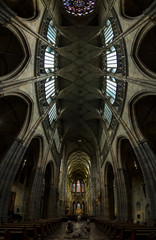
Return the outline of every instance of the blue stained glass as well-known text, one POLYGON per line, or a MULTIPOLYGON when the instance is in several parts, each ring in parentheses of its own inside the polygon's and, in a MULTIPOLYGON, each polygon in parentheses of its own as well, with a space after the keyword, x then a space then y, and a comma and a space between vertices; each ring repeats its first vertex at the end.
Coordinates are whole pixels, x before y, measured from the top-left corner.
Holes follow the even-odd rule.
POLYGON ((95 5, 96 0, 62 0, 62 2, 67 12, 73 15, 77 16, 81 16, 86 15, 94 11, 95 5))
POLYGON ((75 192, 76 190, 76 186, 75 181, 72 186, 72 192, 75 192))
POLYGON ((84 183, 83 181, 81 185, 82 192, 85 192, 85 188, 84 183))
POLYGON ((76 190, 77 192, 81 192, 81 190, 80 181, 78 180, 77 182, 77 186, 76 190))

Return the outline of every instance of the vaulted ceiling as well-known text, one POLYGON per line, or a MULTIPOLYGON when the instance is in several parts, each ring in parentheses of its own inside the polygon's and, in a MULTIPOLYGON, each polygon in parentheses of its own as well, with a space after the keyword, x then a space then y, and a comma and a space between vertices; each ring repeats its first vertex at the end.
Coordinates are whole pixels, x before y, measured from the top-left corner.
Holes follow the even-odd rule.
POLYGON ((59 40, 58 51, 60 55, 59 60, 59 71, 57 72, 59 84, 59 94, 58 105, 60 113, 61 113, 60 118, 62 126, 63 140, 63 145, 66 150, 67 155, 69 155, 68 163, 69 169, 69 174, 72 179, 76 178, 86 179, 88 174, 87 174, 89 163, 89 156, 95 155, 99 134, 101 127, 101 117, 100 113, 103 108, 103 98, 101 90, 103 83, 102 58, 101 55, 103 51, 100 38, 101 28, 97 22, 97 9, 91 14, 87 16, 75 17, 67 13, 62 8, 62 25, 60 29, 61 34, 59 40))

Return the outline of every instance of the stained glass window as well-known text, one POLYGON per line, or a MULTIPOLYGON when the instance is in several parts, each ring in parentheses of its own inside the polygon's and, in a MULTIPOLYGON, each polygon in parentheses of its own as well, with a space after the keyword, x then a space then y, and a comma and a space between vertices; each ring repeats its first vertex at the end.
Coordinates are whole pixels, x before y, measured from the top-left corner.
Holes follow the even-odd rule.
POLYGON ((44 61, 44 68, 47 74, 48 73, 53 72, 54 70, 55 64, 54 66, 55 55, 54 50, 53 50, 49 47, 47 47, 45 52, 44 61))
POLYGON ((48 27, 47 36, 48 40, 54 44, 56 44, 56 39, 57 31, 54 25, 52 20, 51 20, 48 27))
POLYGON ((110 125, 111 122, 112 116, 112 113, 110 109, 106 103, 105 102, 104 113, 104 117, 103 115, 104 119, 106 119, 110 125))
POLYGON ((55 77, 53 76, 48 78, 47 77, 45 84, 45 92, 47 103, 50 104, 52 99, 55 95, 55 77))
POLYGON ((74 181, 72 187, 72 192, 75 192, 76 190, 76 185, 74 181))
POLYGON ((81 192, 81 187, 79 179, 77 182, 77 186, 76 190, 77 192, 81 192))
MULTIPOLYGON (((47 74, 50 74, 55 72, 56 68, 56 53, 54 47, 47 46, 45 49, 44 56, 44 69, 47 74)), ((45 82, 45 94, 47 103, 50 104, 52 100, 55 96, 56 92, 56 88, 55 83, 56 78, 53 74, 52 76, 47 78, 45 82)), ((57 30, 52 20, 49 23, 46 36, 48 40, 51 44, 56 45, 57 30)), ((54 103, 54 104, 51 108, 48 114, 49 118, 49 123, 52 124, 53 120, 55 120, 57 117, 57 112, 56 103, 54 103)), ((55 138, 56 142, 58 138, 57 136, 57 132, 55 132, 55 138)), ((56 146, 58 146, 57 143, 56 146)))
POLYGON ((84 182, 82 182, 81 185, 82 192, 85 192, 85 189, 84 182))
POLYGON ((113 31, 111 22, 108 20, 107 21, 106 26, 104 30, 104 32, 105 42, 106 46, 112 42, 114 37, 114 32, 113 31))
MULTIPOLYGON (((117 70, 117 54, 116 50, 114 46, 112 46, 106 51, 105 56, 106 71, 108 72, 115 73, 117 70)), ((117 84, 115 78, 109 76, 105 77, 106 80, 105 85, 105 89, 106 95, 109 99, 110 103, 112 104, 114 103, 116 98, 117 84)), ((112 42, 114 38, 114 34, 111 22, 109 21, 111 20, 107 20, 106 26, 104 29, 104 35, 105 45, 107 46, 112 42)), ((104 119, 106 119, 109 124, 110 125, 112 118, 112 113, 108 105, 105 102, 104 111, 104 119)))
POLYGON ((62 0, 62 2, 67 12, 73 15, 77 16, 81 16, 86 15, 94 11, 95 5, 96 0, 62 0))
POLYGON ((55 120, 57 116, 57 113, 56 104, 55 102, 50 110, 48 116, 49 114, 49 119, 50 125, 53 121, 54 120, 55 120))
POLYGON ((106 94, 109 98, 112 105, 114 103, 116 98, 117 86, 116 79, 112 77, 108 76, 107 75, 106 82, 106 94))
POLYGON ((77 209, 80 209, 81 207, 80 203, 78 201, 77 205, 77 209))

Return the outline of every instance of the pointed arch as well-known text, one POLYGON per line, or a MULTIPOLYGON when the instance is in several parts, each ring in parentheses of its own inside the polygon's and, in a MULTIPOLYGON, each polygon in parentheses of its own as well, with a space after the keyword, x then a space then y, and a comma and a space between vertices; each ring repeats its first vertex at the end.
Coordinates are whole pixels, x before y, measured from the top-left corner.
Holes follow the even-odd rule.
POLYGON ((121 0, 121 12, 123 16, 129 19, 132 18, 132 19, 139 16, 149 7, 150 7, 150 5, 155 1, 153 0, 148 0, 150 1, 142 0, 121 0))
POLYGON ((140 164, 132 146, 130 142, 126 137, 123 137, 119 139, 119 145, 118 143, 119 148, 120 156, 119 162, 120 161, 124 179, 124 183, 123 188, 125 188, 124 193, 125 194, 124 199, 124 203, 122 204, 126 204, 127 214, 127 219, 128 221, 136 223, 138 220, 142 222, 144 221, 144 212, 140 212, 140 210, 139 205, 143 209, 147 201, 146 194, 145 180, 141 169, 140 164), (138 215, 140 215, 140 219, 138 219, 138 215))
POLYGON ((114 172, 112 164, 109 162, 107 162, 105 166, 104 173, 104 180, 106 191, 106 196, 107 202, 105 202, 107 211, 107 217, 110 221, 111 220, 115 219, 115 202, 114 185, 114 172))
POLYGON ((142 28, 137 35, 133 45, 132 51, 132 55, 137 67, 145 74, 151 77, 155 78, 156 76, 156 64, 155 66, 156 58, 156 45, 155 41, 156 37, 156 26, 151 23, 142 28))
POLYGON ((8 7, 20 17, 30 21, 30 20, 34 20, 38 15, 37 2, 36 0, 13 0, 15 1, 9 0, 2 0, 8 7))
POLYGON ((156 123, 156 94, 153 92, 140 92, 142 93, 138 94, 131 100, 130 105, 130 113, 132 125, 134 130, 137 137, 140 141, 144 139, 146 139, 148 142, 150 146, 155 153, 156 154, 155 148, 156 146, 156 127, 155 129, 156 123))
POLYGON ((29 125, 32 111, 32 104, 30 100, 26 96, 17 94, 18 93, 12 93, 12 95, 8 95, 1 97, 0 98, 0 146, 1 150, 0 159, 2 160, 8 150, 13 142, 16 138, 20 138, 25 135, 29 125))
POLYGON ((0 79, 2 80, 6 80, 11 78, 22 72, 28 63, 29 58, 30 54, 29 48, 24 35, 12 25, 8 25, 6 26, 0 26, 0 66, 1 64, 0 73, 0 79))

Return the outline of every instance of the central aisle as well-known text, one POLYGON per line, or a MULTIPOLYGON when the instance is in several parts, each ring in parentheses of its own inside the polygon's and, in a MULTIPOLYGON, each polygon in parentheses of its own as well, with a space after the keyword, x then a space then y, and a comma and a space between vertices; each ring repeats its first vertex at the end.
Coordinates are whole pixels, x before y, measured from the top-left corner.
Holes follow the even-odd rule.
MULTIPOLYGON (((88 240, 109 240, 111 239, 96 228, 94 223, 90 223, 90 236, 88 240)), ((69 239, 64 237, 67 236, 65 232, 66 226, 67 226, 67 222, 63 222, 61 227, 54 233, 52 235, 48 236, 48 239, 46 240, 64 240, 64 239, 68 240, 69 239)), ((68 238, 72 240, 72 239, 77 240, 81 240, 81 238, 68 238)))

